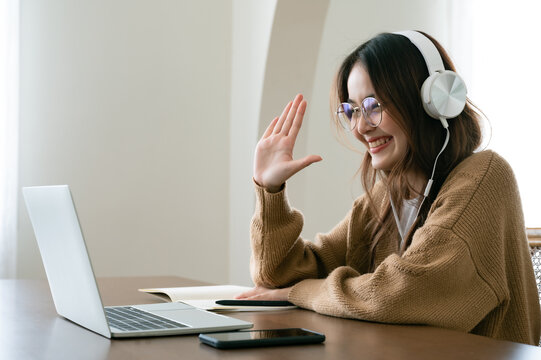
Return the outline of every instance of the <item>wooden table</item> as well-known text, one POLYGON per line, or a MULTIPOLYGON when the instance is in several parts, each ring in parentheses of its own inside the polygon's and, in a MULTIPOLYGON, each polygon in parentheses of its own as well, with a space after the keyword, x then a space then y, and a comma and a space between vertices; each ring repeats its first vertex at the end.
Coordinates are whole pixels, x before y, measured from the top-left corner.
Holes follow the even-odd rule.
MULTIPOLYGON (((47 282, 43 280, 0 280, 0 359, 266 359, 273 360, 296 359, 457 359, 541 359, 541 348, 431 327, 389 325, 335 318, 300 309, 272 312, 241 312, 227 314, 254 323, 254 329, 293 327, 303 327, 324 333, 327 337, 324 344, 229 350, 218 350, 200 343, 196 335, 118 340, 110 340, 76 325, 56 315, 47 282)), ((103 278, 98 281, 104 305, 120 305, 162 302, 159 298, 152 295, 138 292, 137 288, 202 285, 201 283, 177 277, 143 277, 139 278, 103 278)))

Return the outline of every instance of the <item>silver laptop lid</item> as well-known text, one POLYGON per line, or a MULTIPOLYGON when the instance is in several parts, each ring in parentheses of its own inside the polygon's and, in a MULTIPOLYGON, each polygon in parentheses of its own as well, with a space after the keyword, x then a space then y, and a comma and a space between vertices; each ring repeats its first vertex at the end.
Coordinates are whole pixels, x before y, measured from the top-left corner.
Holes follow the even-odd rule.
POLYGON ((110 338, 111 334, 108 326, 100 296, 73 201, 68 185, 29 187, 23 188, 23 195, 39 248, 57 313, 62 316, 76 323, 102 335, 110 338))

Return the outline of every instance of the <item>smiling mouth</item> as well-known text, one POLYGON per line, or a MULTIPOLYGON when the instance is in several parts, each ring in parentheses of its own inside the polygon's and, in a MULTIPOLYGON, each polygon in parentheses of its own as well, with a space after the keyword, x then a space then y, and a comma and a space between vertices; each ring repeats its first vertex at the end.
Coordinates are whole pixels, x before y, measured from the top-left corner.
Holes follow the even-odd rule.
POLYGON ((374 141, 368 143, 369 147, 371 148, 375 148, 384 144, 388 142, 393 138, 391 137, 386 137, 384 138, 380 138, 374 141))

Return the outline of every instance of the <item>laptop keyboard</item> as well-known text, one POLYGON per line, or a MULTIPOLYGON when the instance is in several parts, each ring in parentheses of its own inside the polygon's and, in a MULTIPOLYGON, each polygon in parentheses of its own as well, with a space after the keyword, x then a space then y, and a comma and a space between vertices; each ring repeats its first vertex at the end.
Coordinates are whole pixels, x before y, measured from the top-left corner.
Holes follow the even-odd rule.
POLYGON ((187 326, 177 322, 143 311, 133 307, 125 306, 127 307, 108 307, 104 309, 110 326, 125 331, 156 330, 162 330, 187 327, 187 326))

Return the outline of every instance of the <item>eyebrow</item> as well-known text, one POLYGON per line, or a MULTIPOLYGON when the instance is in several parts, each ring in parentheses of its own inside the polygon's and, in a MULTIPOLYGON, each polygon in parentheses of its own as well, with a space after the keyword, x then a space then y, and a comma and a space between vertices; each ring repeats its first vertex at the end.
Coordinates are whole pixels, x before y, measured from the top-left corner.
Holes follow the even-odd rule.
MULTIPOLYGON (((375 94, 371 94, 373 93, 370 94, 363 98, 363 100, 369 97, 372 97, 376 99, 377 101, 375 94)), ((349 103, 354 104, 356 105, 357 103, 353 100, 350 98, 348 98, 347 101, 349 103)))

